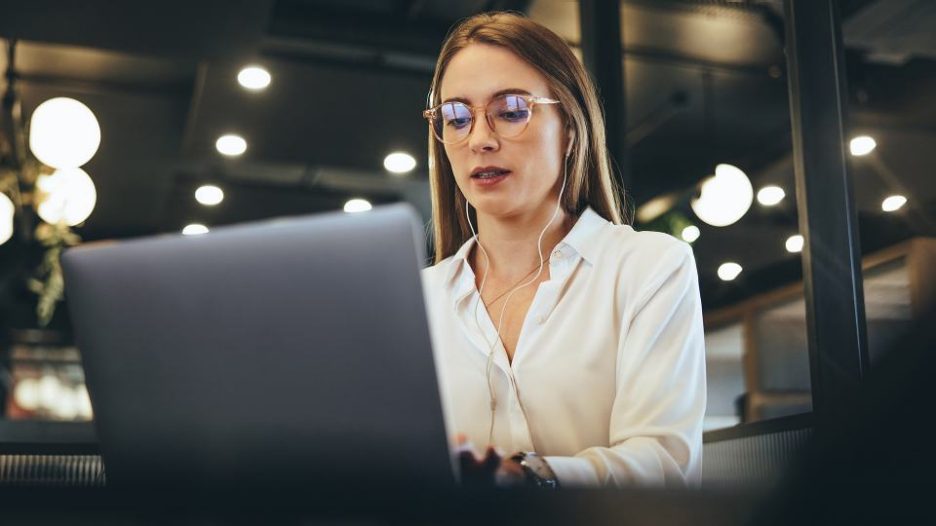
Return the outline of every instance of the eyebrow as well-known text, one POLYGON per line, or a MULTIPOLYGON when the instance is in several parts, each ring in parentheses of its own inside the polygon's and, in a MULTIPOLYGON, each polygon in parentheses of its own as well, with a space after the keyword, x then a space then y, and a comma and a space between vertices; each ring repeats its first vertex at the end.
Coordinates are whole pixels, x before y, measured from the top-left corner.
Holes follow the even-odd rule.
MULTIPOLYGON (((501 95, 508 94, 512 94, 533 95, 528 91, 523 89, 517 88, 506 88, 498 91, 492 94, 490 98, 494 98, 501 95)), ((446 99, 441 103, 456 102, 461 102, 467 104, 471 104, 470 100, 462 97, 451 97, 446 99)))

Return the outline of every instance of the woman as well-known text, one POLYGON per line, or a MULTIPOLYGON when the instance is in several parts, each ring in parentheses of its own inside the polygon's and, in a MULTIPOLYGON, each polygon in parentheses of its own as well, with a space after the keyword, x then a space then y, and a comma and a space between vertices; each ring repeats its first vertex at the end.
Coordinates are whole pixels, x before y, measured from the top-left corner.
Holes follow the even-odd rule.
POLYGON ((473 16, 453 29, 440 52, 425 114, 430 124, 430 171, 436 263, 423 273, 448 428, 459 434, 463 478, 509 485, 527 483, 544 486, 694 485, 700 480, 702 419, 706 403, 702 318, 694 260, 689 246, 661 233, 638 233, 623 223, 605 144, 603 120, 595 89, 569 47, 553 32, 517 14, 496 13, 473 16), (487 446, 484 459, 471 454, 472 444, 487 446))

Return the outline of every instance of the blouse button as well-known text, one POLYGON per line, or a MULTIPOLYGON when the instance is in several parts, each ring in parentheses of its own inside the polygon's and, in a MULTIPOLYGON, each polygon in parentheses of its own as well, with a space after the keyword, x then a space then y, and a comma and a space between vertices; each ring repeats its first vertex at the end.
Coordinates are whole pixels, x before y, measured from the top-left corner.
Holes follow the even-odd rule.
POLYGON ((542 324, 545 323, 546 319, 546 316, 544 315, 540 315, 538 316, 537 316, 536 320, 538 324, 542 324))

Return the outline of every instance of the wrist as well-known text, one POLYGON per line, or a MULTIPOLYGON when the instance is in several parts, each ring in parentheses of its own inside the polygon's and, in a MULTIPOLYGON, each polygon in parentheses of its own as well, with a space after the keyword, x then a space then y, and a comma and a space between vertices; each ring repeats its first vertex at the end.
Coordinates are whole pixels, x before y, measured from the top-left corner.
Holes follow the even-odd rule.
POLYGON ((559 489, 559 482, 555 474, 552 469, 544 458, 532 452, 519 452, 509 458, 513 461, 519 464, 523 471, 524 476, 527 486, 549 489, 559 489))

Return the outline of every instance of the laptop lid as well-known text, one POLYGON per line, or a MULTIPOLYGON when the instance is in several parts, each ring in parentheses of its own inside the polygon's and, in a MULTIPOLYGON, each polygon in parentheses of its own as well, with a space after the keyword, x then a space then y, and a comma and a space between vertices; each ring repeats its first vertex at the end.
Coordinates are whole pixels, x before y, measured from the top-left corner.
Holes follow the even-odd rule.
POLYGON ((68 303, 84 365, 109 486, 125 487, 323 486, 360 488, 370 486, 446 487, 454 483, 419 271, 423 257, 422 229, 416 213, 408 205, 391 205, 360 214, 335 213, 221 228, 200 236, 174 235, 71 249, 63 257, 68 303))

